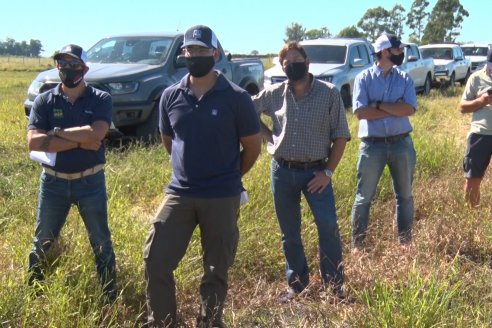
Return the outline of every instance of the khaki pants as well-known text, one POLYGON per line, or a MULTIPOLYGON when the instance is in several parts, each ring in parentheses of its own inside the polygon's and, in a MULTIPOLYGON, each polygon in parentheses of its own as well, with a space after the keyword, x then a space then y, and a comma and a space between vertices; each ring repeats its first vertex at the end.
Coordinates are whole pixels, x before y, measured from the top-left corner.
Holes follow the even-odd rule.
POLYGON ((156 327, 173 327, 176 322, 176 305, 175 284, 173 272, 185 254, 186 250, 196 226, 200 226, 204 273, 200 285, 201 307, 199 320, 210 322, 220 322, 228 287, 228 269, 233 263, 238 243, 239 235, 237 224, 239 209, 239 196, 224 198, 193 198, 167 194, 152 222, 151 228, 144 249, 147 305, 149 325, 156 327))

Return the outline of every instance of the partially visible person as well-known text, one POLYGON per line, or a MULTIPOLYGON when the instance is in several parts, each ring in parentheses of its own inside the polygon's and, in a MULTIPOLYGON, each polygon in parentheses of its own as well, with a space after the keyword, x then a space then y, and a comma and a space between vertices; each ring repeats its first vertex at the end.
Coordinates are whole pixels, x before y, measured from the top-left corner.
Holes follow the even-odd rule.
POLYGON ((174 272, 185 253, 195 228, 200 226, 204 273, 200 285, 200 312, 197 319, 197 327, 225 327, 222 317, 228 286, 228 271, 234 260, 239 239, 238 220, 241 193, 243 189, 241 180, 254 164, 261 150, 260 125, 249 94, 225 78, 220 72, 212 69, 220 54, 217 39, 213 31, 207 26, 199 25, 187 29, 184 38, 183 51, 189 73, 180 81, 165 90, 160 101, 160 129, 163 145, 171 156, 172 174, 164 199, 151 223, 151 227, 144 249, 148 322, 151 327, 177 327, 177 311, 174 272))
POLYGON ((364 245, 369 218, 370 207, 376 192, 377 186, 385 166, 388 166, 392 179, 394 192, 396 196, 396 218, 399 240, 402 249, 408 249, 412 238, 412 229, 414 214, 414 203, 412 191, 413 180, 416 162, 416 154, 410 132, 413 130, 409 118, 416 110, 416 95, 413 81, 407 74, 397 68, 403 62, 405 45, 395 35, 383 34, 376 41, 374 45, 376 60, 374 65, 358 74, 354 82, 353 101, 353 112, 360 121, 358 135, 361 141, 357 166, 357 188, 352 213, 352 253, 359 253, 364 245))
POLYGON ((350 137, 344 106, 340 93, 333 84, 317 80, 309 71, 309 59, 303 47, 296 42, 291 42, 284 45, 279 54, 279 61, 288 79, 283 83, 274 85, 253 97, 257 113, 270 117, 273 124, 272 131, 261 122, 263 134, 268 141, 268 152, 272 155, 271 172, 271 185, 274 201, 275 210, 282 235, 282 244, 286 262, 286 275, 289 288, 286 294, 281 297, 281 301, 289 301, 304 290, 309 284, 309 270, 301 238, 301 193, 308 202, 318 230, 320 271, 323 283, 333 289, 335 297, 339 300, 346 300, 342 288, 344 277, 342 262, 342 249, 338 226, 332 182, 336 168, 343 155, 346 143, 350 137))
POLYGON ((29 118, 27 139, 29 151, 56 152, 56 163, 51 166, 44 164, 40 178, 39 197, 36 225, 33 247, 29 257, 29 284, 44 280, 43 265, 45 254, 59 235, 72 205, 77 206, 87 230, 90 243, 94 252, 97 271, 103 289, 105 301, 113 302, 117 297, 115 257, 108 222, 107 197, 104 168, 105 160, 105 152, 103 141, 111 123, 112 101, 109 94, 87 85, 83 78, 89 69, 86 65, 86 54, 80 46, 71 44, 64 47, 54 57, 61 81, 57 87, 41 94, 35 99, 29 118))
POLYGON ((471 127, 467 139, 467 147, 463 162, 463 166, 465 179, 464 192, 466 201, 470 206, 475 207, 479 206, 480 202, 480 187, 481 183, 492 157, 492 49, 489 49, 487 56, 487 62, 483 69, 473 73, 468 79, 460 104, 460 109, 461 113, 472 113, 471 122, 471 127))

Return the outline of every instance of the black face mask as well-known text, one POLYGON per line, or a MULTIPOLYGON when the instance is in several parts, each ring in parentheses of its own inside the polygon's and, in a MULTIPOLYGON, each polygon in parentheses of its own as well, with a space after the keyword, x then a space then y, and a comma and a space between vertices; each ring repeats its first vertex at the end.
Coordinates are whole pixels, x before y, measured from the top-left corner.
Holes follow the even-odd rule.
POLYGON ((305 63, 306 62, 294 62, 286 65, 285 70, 285 72, 287 76, 290 81, 298 81, 300 80, 306 75, 307 71, 307 67, 305 63))
POLYGON ((404 57, 404 53, 402 53, 399 55, 395 55, 391 53, 390 61, 391 61, 394 65, 399 66, 403 63, 404 57))
POLYGON ((194 57, 185 57, 185 62, 191 76, 199 78, 205 76, 214 67, 215 61, 213 56, 196 56, 194 57))
POLYGON ((74 88, 78 86, 83 79, 84 73, 84 69, 80 70, 67 68, 60 68, 59 71, 59 76, 62 82, 66 87, 70 88, 74 88))

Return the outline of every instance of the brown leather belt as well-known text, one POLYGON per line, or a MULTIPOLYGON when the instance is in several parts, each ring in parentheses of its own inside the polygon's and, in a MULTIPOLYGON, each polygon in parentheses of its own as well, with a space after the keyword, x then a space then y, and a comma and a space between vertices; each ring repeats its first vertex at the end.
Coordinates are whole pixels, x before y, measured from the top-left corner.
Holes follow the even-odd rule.
POLYGON ((58 172, 52 169, 47 167, 43 167, 43 171, 47 174, 60 178, 68 180, 73 180, 82 178, 88 176, 93 175, 99 172, 104 168, 104 164, 99 164, 97 165, 81 172, 71 173, 66 173, 58 172))
POLYGON ((311 168, 324 166, 324 165, 326 161, 323 159, 315 161, 309 162, 288 161, 280 158, 279 159, 275 159, 279 164, 280 166, 285 167, 290 169, 294 169, 303 170, 311 168))
POLYGON ((409 136, 409 133, 403 133, 405 134, 394 135, 396 136, 380 137, 365 137, 361 138, 363 141, 368 142, 377 142, 392 143, 400 140, 405 138, 405 137, 409 136))

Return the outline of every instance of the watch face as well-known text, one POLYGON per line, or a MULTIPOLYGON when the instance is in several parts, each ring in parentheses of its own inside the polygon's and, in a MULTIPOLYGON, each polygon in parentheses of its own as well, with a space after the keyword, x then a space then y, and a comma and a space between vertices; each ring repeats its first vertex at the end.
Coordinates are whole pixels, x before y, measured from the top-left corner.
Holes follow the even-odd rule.
POLYGON ((324 172, 326 176, 331 177, 333 173, 332 172, 331 170, 327 169, 325 169, 324 172))

